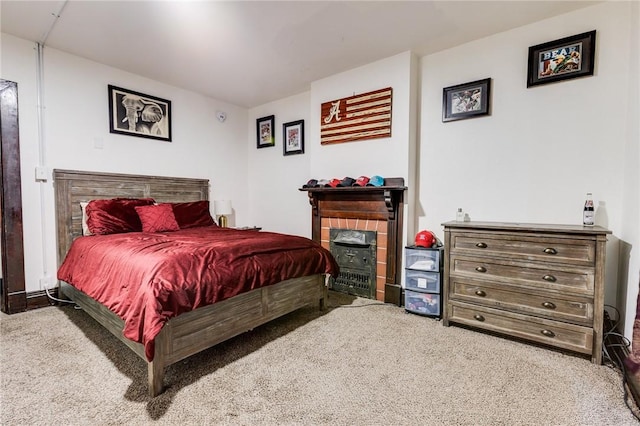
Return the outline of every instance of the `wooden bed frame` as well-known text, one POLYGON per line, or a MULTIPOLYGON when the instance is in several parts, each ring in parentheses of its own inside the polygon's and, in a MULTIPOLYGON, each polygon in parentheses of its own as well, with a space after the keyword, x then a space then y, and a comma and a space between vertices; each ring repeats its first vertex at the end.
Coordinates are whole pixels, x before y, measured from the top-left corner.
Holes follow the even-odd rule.
MULTIPOLYGON (((323 274, 282 281, 277 284, 253 290, 215 304, 202 307, 169 320, 155 340, 155 355, 153 361, 147 361, 142 344, 129 340, 123 336, 124 321, 98 302, 65 282, 59 281, 59 294, 72 300, 99 323, 121 340, 148 364, 149 396, 154 397, 162 392, 165 367, 304 306, 319 303, 320 309, 324 309, 327 295, 326 283, 323 274)), ((80 203, 92 200, 120 197, 136 198, 151 197, 158 202, 181 202, 207 200, 209 192, 209 181, 205 179, 196 179, 86 172, 82 171, 54 170, 54 180, 58 250, 58 266, 63 261, 73 240, 82 234, 82 217, 80 203)))

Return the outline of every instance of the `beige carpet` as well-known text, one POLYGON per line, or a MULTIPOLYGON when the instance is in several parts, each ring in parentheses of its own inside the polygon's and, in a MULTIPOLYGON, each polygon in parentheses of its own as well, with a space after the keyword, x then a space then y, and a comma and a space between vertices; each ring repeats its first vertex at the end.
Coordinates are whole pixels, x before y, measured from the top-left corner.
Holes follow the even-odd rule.
POLYGON ((620 373, 606 366, 593 366, 588 360, 456 327, 443 327, 440 321, 407 313, 401 308, 330 293, 330 309, 322 314, 315 309, 303 309, 170 367, 164 380, 169 386, 165 393, 154 399, 147 397, 145 364, 83 312, 69 307, 52 307, 9 316, 1 314, 0 389, 0 425, 137 425, 144 424, 317 425, 627 425, 638 424, 624 403, 620 373))

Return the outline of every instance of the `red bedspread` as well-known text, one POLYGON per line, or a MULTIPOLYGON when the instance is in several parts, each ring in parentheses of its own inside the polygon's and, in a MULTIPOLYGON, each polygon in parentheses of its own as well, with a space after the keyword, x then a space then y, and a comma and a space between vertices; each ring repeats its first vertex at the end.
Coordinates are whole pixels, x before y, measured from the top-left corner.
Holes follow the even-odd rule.
POLYGON ((148 233, 138 232, 76 238, 58 272, 58 279, 67 282, 101 303, 125 321, 124 336, 144 345, 147 358, 152 361, 154 353, 154 339, 168 319, 188 311, 229 298, 241 293, 288 279, 323 273, 337 275, 339 269, 331 254, 315 242, 306 238, 275 233, 237 230, 212 226, 162 233, 148 233))

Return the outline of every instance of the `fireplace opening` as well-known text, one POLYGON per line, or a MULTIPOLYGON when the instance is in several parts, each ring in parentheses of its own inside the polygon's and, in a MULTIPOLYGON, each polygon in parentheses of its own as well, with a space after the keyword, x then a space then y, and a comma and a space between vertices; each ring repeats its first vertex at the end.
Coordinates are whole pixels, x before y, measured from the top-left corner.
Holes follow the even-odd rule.
POLYGON ((330 285, 333 290, 353 295, 372 299, 376 299, 376 269, 377 235, 376 231, 363 231, 359 230, 330 228, 330 250, 340 267, 340 275, 335 279, 331 278, 330 285))

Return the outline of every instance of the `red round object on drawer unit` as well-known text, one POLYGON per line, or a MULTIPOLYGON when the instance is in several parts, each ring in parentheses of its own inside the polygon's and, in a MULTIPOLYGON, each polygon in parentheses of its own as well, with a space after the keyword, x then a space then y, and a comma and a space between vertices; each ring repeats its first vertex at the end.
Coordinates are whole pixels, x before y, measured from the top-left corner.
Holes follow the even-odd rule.
POLYGON ((430 231, 424 230, 416 234, 415 241, 415 246, 431 248, 436 241, 434 234, 430 231))

